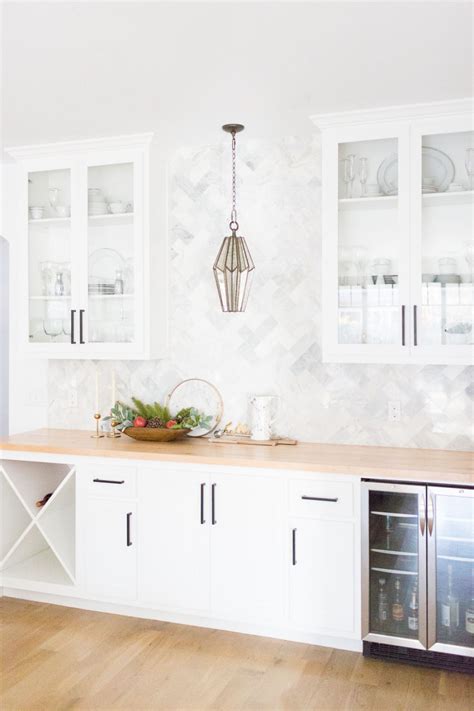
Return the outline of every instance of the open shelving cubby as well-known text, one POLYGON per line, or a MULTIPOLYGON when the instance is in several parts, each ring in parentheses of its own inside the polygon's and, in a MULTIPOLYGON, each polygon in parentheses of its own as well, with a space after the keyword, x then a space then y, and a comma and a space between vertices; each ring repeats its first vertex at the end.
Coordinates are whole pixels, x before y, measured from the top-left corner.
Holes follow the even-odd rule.
POLYGON ((5 584, 14 581, 35 581, 53 584, 70 585, 75 583, 75 468, 65 464, 32 462, 13 460, 3 462, 0 466, 0 502, 1 520, 0 543, 0 566, 5 584), (36 502, 48 493, 53 494, 42 508, 36 508, 36 502))

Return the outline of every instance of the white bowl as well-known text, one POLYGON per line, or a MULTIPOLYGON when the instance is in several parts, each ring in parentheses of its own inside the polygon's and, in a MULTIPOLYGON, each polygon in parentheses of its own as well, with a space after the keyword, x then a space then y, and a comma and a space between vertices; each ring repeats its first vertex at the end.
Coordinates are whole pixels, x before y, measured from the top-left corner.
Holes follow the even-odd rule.
POLYGON ((44 214, 44 207, 42 206, 33 206, 29 208, 31 219, 39 219, 43 218, 44 214))
POLYGON ((126 212, 126 205, 123 203, 119 201, 120 202, 116 202, 110 203, 108 205, 110 213, 115 214, 121 214, 126 212))

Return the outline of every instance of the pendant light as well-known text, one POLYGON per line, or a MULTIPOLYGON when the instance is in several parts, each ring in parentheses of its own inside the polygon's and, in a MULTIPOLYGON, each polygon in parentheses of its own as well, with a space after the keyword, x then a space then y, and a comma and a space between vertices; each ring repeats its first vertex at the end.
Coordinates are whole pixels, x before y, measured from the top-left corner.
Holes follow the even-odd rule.
POLYGON ((227 124, 222 127, 224 131, 231 134, 232 138, 232 202, 231 219, 229 225, 232 234, 224 239, 213 267, 214 274, 223 312, 241 312, 245 311, 255 267, 246 243, 244 237, 238 236, 237 232, 239 225, 237 221, 236 200, 236 134, 244 129, 244 125, 236 124, 227 124))

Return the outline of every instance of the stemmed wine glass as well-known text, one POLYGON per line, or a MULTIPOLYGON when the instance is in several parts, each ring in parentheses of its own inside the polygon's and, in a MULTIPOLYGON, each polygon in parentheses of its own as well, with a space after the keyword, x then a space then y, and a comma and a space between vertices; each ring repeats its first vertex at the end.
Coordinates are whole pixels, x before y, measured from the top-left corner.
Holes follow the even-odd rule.
POLYGON ((473 190, 474 166, 474 147, 470 147, 466 149, 465 158, 465 166, 466 170, 469 180, 469 190, 473 190))
POLYGON ((359 159, 359 178, 361 186, 361 197, 366 197, 366 185, 368 177, 368 158, 361 156, 359 159))
POLYGON ((60 189, 55 187, 52 187, 48 189, 48 193, 49 201, 52 211, 56 213, 56 207, 58 203, 59 197, 60 189))
POLYGON ((63 323, 62 319, 54 318, 45 318, 43 321, 43 328, 45 335, 49 336, 54 343, 56 337, 63 333, 63 323))
POLYGON ((346 198, 353 198, 353 191, 352 186, 355 176, 355 164, 356 154, 350 154, 343 159, 343 179, 346 184, 346 198))

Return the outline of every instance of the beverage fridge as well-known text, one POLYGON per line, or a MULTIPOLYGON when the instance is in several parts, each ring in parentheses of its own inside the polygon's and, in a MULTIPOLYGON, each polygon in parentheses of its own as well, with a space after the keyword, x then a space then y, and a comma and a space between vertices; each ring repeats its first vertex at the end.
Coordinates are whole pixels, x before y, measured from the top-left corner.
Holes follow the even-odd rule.
POLYGON ((362 519, 363 523, 362 540, 362 629, 365 655, 474 672, 474 487, 459 488, 447 486, 416 485, 366 480, 363 484, 362 519))

